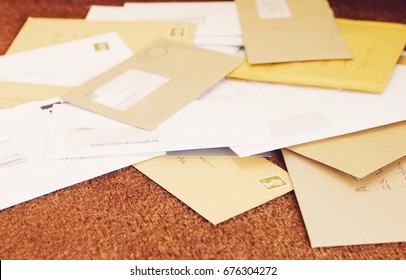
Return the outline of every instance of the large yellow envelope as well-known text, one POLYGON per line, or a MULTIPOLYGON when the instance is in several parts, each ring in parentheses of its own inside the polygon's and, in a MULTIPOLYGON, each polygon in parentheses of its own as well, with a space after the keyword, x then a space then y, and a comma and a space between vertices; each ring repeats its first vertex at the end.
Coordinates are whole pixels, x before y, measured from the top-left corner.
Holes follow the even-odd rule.
POLYGON ((406 220, 404 216, 406 212, 406 156, 360 180, 349 175, 288 150, 283 150, 285 161, 293 184, 312 247, 317 247, 364 244, 406 241, 406 220))
POLYGON ((297 153, 324 164, 349 174, 358 178, 362 178, 382 167, 406 155, 406 122, 402 122, 346 135, 331 138, 290 147, 288 149, 297 153))
POLYGON ((334 18, 333 12, 326 0, 313 0, 309 1, 297 0, 235 0, 239 15, 248 60, 250 64, 257 64, 281 62, 301 61, 335 59, 347 59, 351 58, 351 52, 347 46, 339 30, 334 18))
MULTIPOLYGON (((251 65, 244 63, 229 75, 229 77, 270 82, 306 85, 355 90, 378 93, 383 91, 389 79, 400 54, 404 47, 406 42, 406 25, 391 23, 339 19, 337 22, 344 37, 352 52, 353 56, 353 60, 337 61, 318 61, 285 63, 268 65, 251 65)), ((295 46, 299 48, 302 46, 295 46)))
POLYGON ((154 129, 163 121, 185 106, 222 79, 242 62, 241 58, 201 48, 167 39, 160 39, 139 52, 131 58, 64 95, 61 97, 66 101, 86 109, 137 127, 150 130, 154 129))
POLYGON ((179 156, 177 157, 159 157, 134 165, 139 170, 212 223, 217 224, 260 205, 270 200, 280 196, 292 190, 287 172, 266 159, 252 157, 244 158, 225 156, 199 156, 193 157, 179 156))
MULTIPOLYGON (((193 42, 196 25, 191 23, 163 23, 151 22, 147 23, 137 22, 94 22, 81 19, 64 19, 42 18, 28 18, 26 22, 15 39, 7 52, 7 54, 34 49, 68 41, 100 34, 112 32, 117 32, 130 48, 135 52, 140 50, 153 41, 159 38, 164 37, 188 43, 193 42)), ((46 99, 64 94, 72 88, 36 85, 0 82, 0 109, 17 105, 28 102, 46 99)))

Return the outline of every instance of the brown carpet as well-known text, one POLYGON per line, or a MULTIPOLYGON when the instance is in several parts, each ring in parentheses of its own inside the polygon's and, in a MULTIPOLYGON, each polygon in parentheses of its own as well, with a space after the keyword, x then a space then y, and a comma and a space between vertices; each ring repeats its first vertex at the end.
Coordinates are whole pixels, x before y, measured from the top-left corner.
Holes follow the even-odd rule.
MULTIPOLYGON (((311 249, 295 196, 291 193, 223 223, 217 226, 212 225, 175 198, 133 168, 129 167, 13 207, 0 211, 0 259, 406 259, 406 242, 386 244, 311 249)), ((73 0, 58 1, 46 0, 0 0, 0 54, 4 53, 28 16, 84 18, 91 4, 121 5, 126 1, 116 0, 101 0, 97 1, 73 0)), ((329 0, 337 17, 400 22, 406 23, 406 12, 404 0, 329 0)), ((280 154, 276 154, 273 160, 283 164, 280 154)), ((0 187, 7 187, 7 182, 2 182, 0 177, 0 187)))

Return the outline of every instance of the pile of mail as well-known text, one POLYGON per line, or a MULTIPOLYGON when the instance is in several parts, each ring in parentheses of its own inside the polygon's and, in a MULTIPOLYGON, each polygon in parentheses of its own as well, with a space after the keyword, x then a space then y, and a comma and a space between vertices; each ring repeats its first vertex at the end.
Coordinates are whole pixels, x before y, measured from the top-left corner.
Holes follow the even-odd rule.
POLYGON ((392 23, 335 19, 327 0, 237 0, 224 2, 127 3, 121 7, 92 5, 85 19, 28 18, 5 55, 0 57, 0 178, 4 186, 0 192, 0 210, 131 164, 215 225, 295 189, 312 247, 406 241, 406 222, 402 217, 406 210, 406 67, 400 58, 406 42, 406 25, 392 23), (289 173, 265 158, 270 151, 282 149, 289 173))

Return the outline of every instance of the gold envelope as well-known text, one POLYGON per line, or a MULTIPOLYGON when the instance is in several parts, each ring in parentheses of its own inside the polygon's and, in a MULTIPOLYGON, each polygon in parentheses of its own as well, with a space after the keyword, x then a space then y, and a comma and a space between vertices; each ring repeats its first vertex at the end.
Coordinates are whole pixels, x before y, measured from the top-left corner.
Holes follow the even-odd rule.
POLYGON ((265 158, 254 157, 242 158, 230 156, 180 156, 176 157, 159 157, 134 165, 140 171, 186 204, 213 224, 217 224, 260 205, 270 200, 280 196, 292 190, 288 173, 265 158))
POLYGON ((298 0, 235 0, 237 7, 240 19, 246 53, 250 64, 257 64, 281 62, 301 61, 335 59, 351 59, 351 53, 344 40, 335 21, 333 12, 326 0, 312 0, 308 1, 298 0))
POLYGON ((362 178, 382 167, 406 155, 406 121, 401 122, 376 128, 341 136, 321 140, 290 147, 288 149, 314 160, 334 168, 358 178, 362 178))
MULTIPOLYGON (((7 52, 9 54, 48 46, 73 40, 105 33, 114 32, 118 33, 132 51, 136 52, 140 50, 150 43, 161 37, 165 37, 181 41, 187 43, 193 42, 196 25, 191 23, 163 23, 151 22, 147 23, 139 22, 96 22, 77 19, 33 18, 29 17, 15 39, 7 52)), ((0 82, 0 109, 17 105, 28 102, 47 99, 64 94, 72 88, 60 87, 41 85, 35 85, 4 82, 0 82)))
POLYGON ((310 240, 312 247, 338 246, 345 245, 365 244, 406 241, 406 220, 403 215, 406 211, 406 156, 360 180, 334 169, 288 150, 282 150, 285 160, 294 188, 310 240))
POLYGON ((284 63, 268 65, 251 65, 244 63, 229 75, 229 77, 236 78, 281 83, 316 86, 364 91, 378 93, 383 91, 390 77, 396 63, 406 43, 406 25, 402 24, 379 22, 338 19, 337 22, 340 27, 341 32, 352 52, 353 60, 337 61, 317 61, 284 63))
POLYGON ((156 128, 158 124, 166 119, 192 101, 219 81, 242 62, 241 58, 204 49, 167 39, 161 39, 148 46, 136 55, 77 88, 62 96, 64 100, 81 107, 134 126, 150 130, 156 128))

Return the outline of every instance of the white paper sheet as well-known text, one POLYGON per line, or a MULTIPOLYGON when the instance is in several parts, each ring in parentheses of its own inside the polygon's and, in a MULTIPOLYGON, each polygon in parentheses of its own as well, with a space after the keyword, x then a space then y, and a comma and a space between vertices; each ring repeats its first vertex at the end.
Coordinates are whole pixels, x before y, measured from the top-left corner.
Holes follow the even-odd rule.
POLYGON ((45 108, 57 100, 32 103, 13 108, 0 111, 0 124, 1 128, 0 143, 0 176, 1 180, 0 197, 0 210, 72 185, 133 164, 161 154, 143 154, 114 157, 107 157, 54 160, 45 160, 45 149, 51 115, 50 111, 45 108))
POLYGON ((99 35, 47 47, 10 55, 0 56, 0 81, 14 82, 19 83, 25 83, 75 87, 100 74, 132 56, 133 54, 120 37, 115 33, 109 33, 107 34, 99 35))

